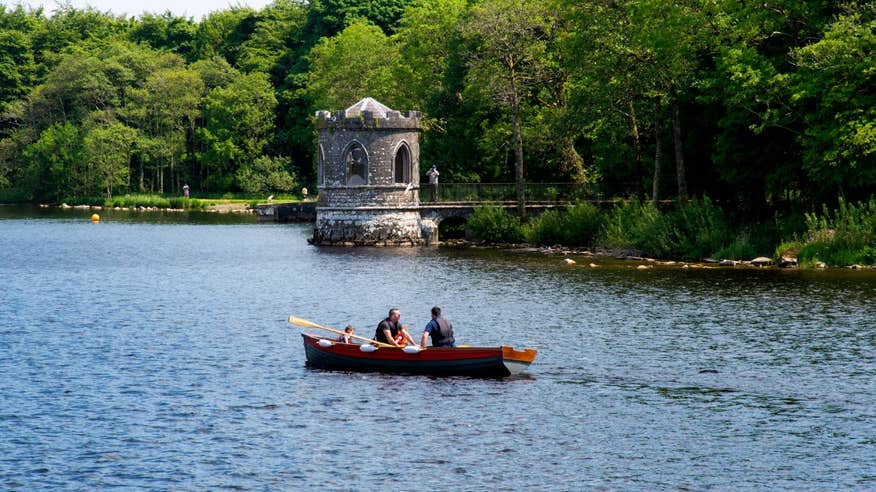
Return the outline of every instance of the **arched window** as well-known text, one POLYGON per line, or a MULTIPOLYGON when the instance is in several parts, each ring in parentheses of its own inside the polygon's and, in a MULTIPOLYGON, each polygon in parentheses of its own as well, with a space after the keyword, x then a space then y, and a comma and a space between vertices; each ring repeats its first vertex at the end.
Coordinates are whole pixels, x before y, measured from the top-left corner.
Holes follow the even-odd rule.
POLYGON ((346 158, 347 185, 363 185, 367 184, 367 172, 368 156, 363 146, 358 143, 353 143, 349 148, 346 158))
POLYGON ((325 156, 323 146, 320 142, 319 146, 318 161, 318 184, 323 185, 325 184, 325 156))
POLYGON ((411 153, 406 144, 402 144, 397 150, 394 162, 394 183, 409 183, 411 180, 411 153))

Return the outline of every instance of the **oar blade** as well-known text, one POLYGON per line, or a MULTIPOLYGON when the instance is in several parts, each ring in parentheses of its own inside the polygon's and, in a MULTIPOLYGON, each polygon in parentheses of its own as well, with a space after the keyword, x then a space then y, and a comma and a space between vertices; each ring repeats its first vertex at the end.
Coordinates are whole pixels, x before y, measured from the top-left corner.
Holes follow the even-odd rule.
POLYGON ((311 321, 293 316, 289 316, 288 321, 289 323, 304 327, 318 329, 323 328, 322 326, 315 323, 311 321))

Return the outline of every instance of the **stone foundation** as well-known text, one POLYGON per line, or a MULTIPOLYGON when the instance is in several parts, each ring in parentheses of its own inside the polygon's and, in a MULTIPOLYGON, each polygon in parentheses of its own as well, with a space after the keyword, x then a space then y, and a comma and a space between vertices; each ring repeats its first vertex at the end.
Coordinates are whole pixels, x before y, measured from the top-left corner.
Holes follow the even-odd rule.
POLYGON ((312 244, 321 245, 364 246, 412 246, 426 244, 423 237, 419 211, 415 209, 402 210, 396 209, 327 209, 319 208, 312 244))

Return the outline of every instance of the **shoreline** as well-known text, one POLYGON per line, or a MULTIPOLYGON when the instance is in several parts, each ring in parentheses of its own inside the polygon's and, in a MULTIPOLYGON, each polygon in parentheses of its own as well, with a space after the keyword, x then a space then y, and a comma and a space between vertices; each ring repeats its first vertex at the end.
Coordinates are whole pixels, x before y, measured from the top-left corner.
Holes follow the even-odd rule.
MULTIPOLYGON (((788 270, 792 269, 811 270, 876 270, 876 265, 857 265, 831 266, 819 261, 814 267, 800 268, 795 257, 783 256, 779 258, 759 257, 749 260, 742 260, 703 258, 699 260, 669 259, 660 259, 642 256, 638 253, 619 249, 566 247, 561 245, 545 246, 538 246, 525 243, 516 244, 508 243, 491 243, 475 242, 464 239, 449 239, 439 242, 437 246, 478 249, 496 249, 541 254, 547 256, 564 256, 563 260, 566 264, 594 268, 600 268, 598 263, 578 261, 584 259, 640 262, 634 267, 641 270, 651 269, 655 267, 674 267, 684 269, 713 269, 744 268, 788 270), (581 257, 577 260, 570 256, 581 257)), ((64 210, 75 210, 98 211, 105 210, 139 212, 199 212, 225 214, 256 214, 258 210, 244 203, 210 205, 202 209, 187 209, 137 206, 139 207, 107 207, 96 205, 71 205, 63 203, 59 205, 42 204, 30 205, 39 208, 56 208, 64 210)), ((0 206, 15 206, 18 204, 0 204, 0 206)))
POLYGON ((821 261, 811 268, 802 268, 798 265, 796 257, 784 256, 778 259, 765 257, 758 257, 751 260, 740 260, 705 258, 698 260, 670 259, 660 259, 642 256, 629 251, 600 248, 575 248, 558 245, 550 246, 537 246, 524 243, 519 244, 503 243, 479 243, 461 239, 452 239, 439 242, 439 246, 480 249, 500 249, 528 253, 535 253, 547 256, 562 256, 566 265, 598 268, 602 265, 592 262, 586 262, 586 259, 638 262, 638 265, 629 265, 628 268, 647 270, 656 267, 672 267, 684 269, 728 269, 735 268, 789 270, 876 270, 876 265, 863 265, 831 266, 821 261))
POLYGON ((210 205, 202 209, 188 209, 139 206, 135 207, 106 207, 98 205, 70 205, 63 203, 59 205, 38 204, 37 208, 57 208, 65 210, 80 210, 99 211, 103 210, 124 211, 144 211, 153 212, 157 211, 178 212, 196 212, 227 213, 256 214, 255 209, 250 208, 248 204, 226 204, 210 205))

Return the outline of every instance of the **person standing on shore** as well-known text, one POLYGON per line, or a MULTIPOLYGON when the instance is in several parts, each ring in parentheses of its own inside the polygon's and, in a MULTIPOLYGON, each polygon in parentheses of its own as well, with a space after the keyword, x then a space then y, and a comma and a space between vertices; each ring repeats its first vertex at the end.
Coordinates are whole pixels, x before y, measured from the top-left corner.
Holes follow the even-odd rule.
POLYGON ((436 165, 432 165, 427 174, 431 190, 431 202, 437 202, 438 197, 438 193, 439 173, 436 165))
POLYGON ((190 196, 190 189, 186 182, 186 184, 185 184, 184 185, 182 189, 183 189, 184 196, 185 198, 189 198, 190 196))

